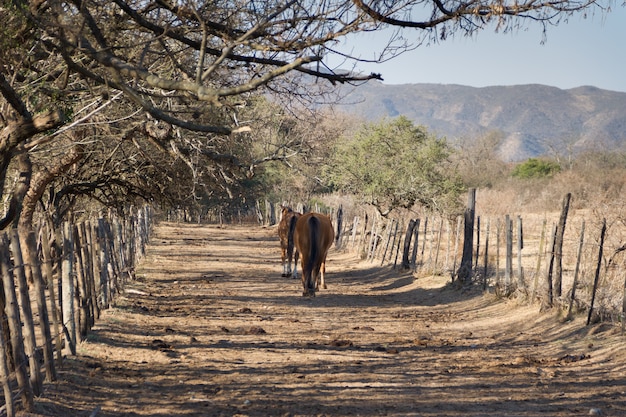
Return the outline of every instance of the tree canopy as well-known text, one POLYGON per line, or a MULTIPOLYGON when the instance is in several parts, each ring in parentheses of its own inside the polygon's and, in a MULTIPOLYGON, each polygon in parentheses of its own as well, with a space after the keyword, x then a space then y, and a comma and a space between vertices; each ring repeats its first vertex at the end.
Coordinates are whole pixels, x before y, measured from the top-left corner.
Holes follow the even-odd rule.
POLYGON ((514 177, 522 179, 541 178, 551 176, 560 171, 562 167, 557 163, 552 161, 535 158, 529 158, 529 159, 515 166, 511 174, 514 177))
POLYGON ((384 217, 397 208, 410 208, 416 203, 430 209, 446 213, 455 213, 459 206, 459 195, 463 189, 463 185, 448 160, 451 150, 445 140, 432 135, 422 126, 416 126, 403 115, 395 119, 366 125, 352 137, 338 141, 331 160, 326 172, 329 182, 341 190, 361 197, 363 201, 374 206, 384 217))
POLYGON ((273 137, 271 147, 252 146, 259 138, 280 130, 263 124, 270 121, 255 109, 259 93, 291 109, 301 109, 329 98, 336 83, 360 83, 383 76, 358 72, 359 57, 340 52, 337 45, 356 33, 396 27, 379 57, 385 60, 421 45, 436 42, 457 34, 466 35, 489 27, 506 32, 536 21, 544 27, 558 23, 573 13, 605 9, 608 4, 592 0, 558 0, 553 2, 482 0, 414 0, 386 1, 342 0, 268 1, 246 0, 217 1, 121 0, 0 0, 0 13, 3 25, 0 29, 0 173, 2 200, 7 202, 6 216, 0 220, 1 228, 18 221, 23 209, 28 212, 23 221, 28 223, 37 203, 45 194, 51 203, 63 198, 68 208, 82 195, 106 204, 121 204, 137 198, 198 201, 201 188, 205 197, 217 195, 232 200, 265 162, 289 159, 304 149, 297 146, 301 142, 285 135, 273 137), (341 68, 328 68, 329 58, 335 54, 345 59, 341 68), (187 167, 189 172, 181 173, 178 167, 187 167))

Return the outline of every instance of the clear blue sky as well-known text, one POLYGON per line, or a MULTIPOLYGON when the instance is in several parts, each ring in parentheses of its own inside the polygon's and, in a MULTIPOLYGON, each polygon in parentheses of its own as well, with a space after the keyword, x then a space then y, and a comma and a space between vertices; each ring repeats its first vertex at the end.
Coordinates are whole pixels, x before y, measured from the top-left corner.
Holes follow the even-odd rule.
MULTIPOLYGON (((387 84, 424 83, 457 84, 479 87, 497 85, 542 84, 566 89, 586 85, 609 90, 626 92, 626 9, 619 0, 604 17, 597 13, 584 19, 580 14, 570 17, 569 22, 548 27, 546 42, 542 45, 542 31, 539 25, 530 25, 526 30, 505 34, 496 33, 492 30, 484 30, 472 38, 457 37, 429 46, 423 46, 383 64, 359 64, 358 68, 363 72, 380 72, 387 84)), ((372 48, 381 38, 379 33, 377 38, 367 35, 359 39, 356 45, 350 45, 365 57, 371 57, 372 48)))

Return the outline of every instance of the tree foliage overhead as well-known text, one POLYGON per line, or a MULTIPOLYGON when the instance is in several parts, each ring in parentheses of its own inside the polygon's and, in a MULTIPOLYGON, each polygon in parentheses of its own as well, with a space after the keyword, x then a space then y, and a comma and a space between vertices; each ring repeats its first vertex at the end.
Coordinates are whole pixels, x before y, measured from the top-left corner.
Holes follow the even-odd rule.
POLYGON ((363 201, 374 206, 383 215, 387 215, 396 208, 410 208, 415 204, 444 213, 453 213, 458 209, 459 195, 463 189, 463 185, 448 160, 451 150, 445 140, 432 135, 422 126, 414 126, 410 120, 402 116, 393 120, 365 126, 351 138, 339 142, 335 148, 334 155, 327 169, 327 179, 337 188, 361 197, 363 201))
POLYGON ((377 54, 381 60, 458 33, 464 35, 486 28, 495 20, 499 30, 511 30, 529 21, 555 25, 575 11, 587 12, 606 4, 590 0, 557 0, 552 2, 484 0, 436 0, 366 1, 362 0, 282 1, 237 0, 221 1, 185 0, 0 0, 0 141, 2 199, 10 206, 0 228, 17 220, 23 207, 32 213, 34 205, 51 183, 59 181, 46 195, 55 194, 68 187, 59 197, 86 193, 101 202, 122 201, 125 195, 143 198, 169 190, 188 191, 186 199, 199 200, 198 189, 204 189, 207 196, 219 193, 226 198, 235 198, 260 164, 287 158, 300 150, 288 145, 291 152, 281 152, 281 145, 265 155, 249 150, 258 136, 262 136, 266 119, 256 117, 250 107, 257 94, 271 94, 297 106, 323 100, 336 84, 381 79, 381 75, 358 73, 359 58, 340 51, 338 46, 352 34, 396 27, 384 49, 377 54), (348 71, 326 66, 333 54, 341 56, 348 71), (190 170, 185 174, 169 171, 180 165, 190 170), (19 173, 20 182, 7 178, 8 172, 19 173), (173 178, 189 181, 177 188, 173 178), (64 155, 68 158, 52 159, 48 155, 64 155), (100 166, 100 171, 86 172, 100 166))

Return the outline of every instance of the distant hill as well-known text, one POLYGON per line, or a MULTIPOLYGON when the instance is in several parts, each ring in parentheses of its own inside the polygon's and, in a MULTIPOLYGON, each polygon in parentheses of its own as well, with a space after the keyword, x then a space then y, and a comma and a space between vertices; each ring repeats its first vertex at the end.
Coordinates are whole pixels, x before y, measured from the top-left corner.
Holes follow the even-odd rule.
POLYGON ((505 138, 499 151, 504 160, 516 161, 551 153, 555 149, 565 152, 592 149, 615 150, 626 150, 626 93, 609 91, 591 87, 582 87, 566 90, 540 85, 496 86, 479 88, 457 85, 426 84, 386 85, 379 82, 370 82, 355 88, 342 87, 345 95, 338 110, 365 118, 369 121, 378 121, 385 117, 406 116, 417 125, 426 125, 432 133, 447 137, 450 142, 470 141, 489 131, 500 131, 505 138))

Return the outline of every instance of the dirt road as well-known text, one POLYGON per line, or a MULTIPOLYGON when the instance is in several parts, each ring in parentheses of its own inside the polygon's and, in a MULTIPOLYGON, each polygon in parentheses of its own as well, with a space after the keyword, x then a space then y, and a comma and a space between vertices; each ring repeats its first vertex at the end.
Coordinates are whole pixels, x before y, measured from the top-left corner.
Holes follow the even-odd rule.
POLYGON ((158 226, 135 282, 130 282, 114 308, 104 312, 76 358, 67 358, 60 374, 62 381, 47 385, 45 398, 37 400, 38 415, 55 416, 353 416, 580 416, 585 415, 626 416, 626 346, 624 337, 611 325, 584 326, 584 317, 563 324, 554 313, 540 314, 537 306, 522 306, 476 290, 462 291, 448 287, 446 277, 413 278, 369 262, 358 262, 353 254, 331 251, 327 265, 328 287, 313 298, 302 298, 300 281, 281 277, 280 254, 275 228, 181 225, 164 223, 158 226))

